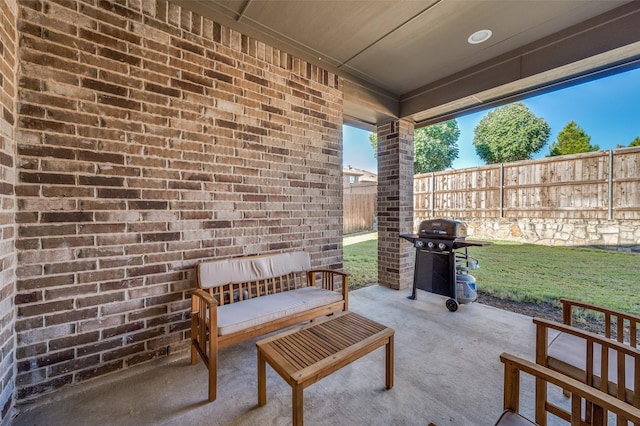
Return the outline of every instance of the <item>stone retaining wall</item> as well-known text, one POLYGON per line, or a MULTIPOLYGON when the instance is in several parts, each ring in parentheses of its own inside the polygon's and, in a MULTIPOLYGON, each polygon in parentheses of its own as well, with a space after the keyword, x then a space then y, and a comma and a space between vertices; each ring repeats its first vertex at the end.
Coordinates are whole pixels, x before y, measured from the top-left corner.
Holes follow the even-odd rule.
POLYGON ((640 220, 600 220, 556 219, 552 221, 541 219, 459 219, 467 225, 469 238, 515 241, 554 246, 573 246, 602 248, 619 251, 640 253, 640 220))

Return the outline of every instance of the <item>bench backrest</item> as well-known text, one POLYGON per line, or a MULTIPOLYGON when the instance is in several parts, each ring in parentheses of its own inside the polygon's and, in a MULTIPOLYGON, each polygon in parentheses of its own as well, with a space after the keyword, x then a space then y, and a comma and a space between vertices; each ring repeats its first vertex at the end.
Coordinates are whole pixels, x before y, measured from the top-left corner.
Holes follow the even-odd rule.
POLYGON ((310 255, 305 252, 294 252, 260 256, 255 256, 205 261, 199 262, 196 267, 196 283, 199 288, 206 290, 217 297, 220 304, 230 303, 263 295, 298 288, 306 285, 306 272, 311 269, 310 255))

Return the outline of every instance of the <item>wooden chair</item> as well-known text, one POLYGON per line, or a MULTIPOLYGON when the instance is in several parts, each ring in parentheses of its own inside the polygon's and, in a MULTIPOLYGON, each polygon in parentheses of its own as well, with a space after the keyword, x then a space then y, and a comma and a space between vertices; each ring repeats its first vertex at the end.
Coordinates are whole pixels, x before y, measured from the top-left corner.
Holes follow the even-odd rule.
POLYGON ((497 426, 530 426, 535 424, 545 426, 547 422, 547 413, 556 414, 550 410, 546 398, 546 388, 549 383, 558 386, 571 395, 570 411, 565 419, 573 426, 579 426, 589 424, 594 426, 607 424, 608 412, 614 413, 619 423, 625 424, 629 421, 639 424, 640 420, 640 409, 625 403, 612 396, 572 378, 535 363, 517 357, 508 353, 504 353, 499 357, 504 364, 504 412, 495 424, 497 426), (520 386, 521 372, 531 375, 535 377, 535 423, 521 414, 520 409, 520 386), (583 415, 583 401, 586 408, 583 415))
MULTIPOLYGON (((585 304, 564 300, 565 320, 568 324, 555 322, 539 318, 532 320, 536 325, 536 362, 542 365, 607 393, 635 407, 640 409, 640 350, 628 343, 638 341, 628 337, 628 330, 618 329, 617 335, 623 341, 613 340, 610 333, 597 334, 571 326, 571 306, 586 306, 585 304)), ((624 323, 623 316, 612 322, 613 311, 607 310, 605 321, 607 330, 612 330, 612 324, 624 323)), ((564 419, 568 418, 567 411, 549 403, 551 412, 564 419)), ((546 400, 546 389, 539 389, 540 397, 546 400)), ((636 327, 637 322, 632 322, 630 327, 636 327)), ((618 425, 627 424, 619 422, 618 425)))

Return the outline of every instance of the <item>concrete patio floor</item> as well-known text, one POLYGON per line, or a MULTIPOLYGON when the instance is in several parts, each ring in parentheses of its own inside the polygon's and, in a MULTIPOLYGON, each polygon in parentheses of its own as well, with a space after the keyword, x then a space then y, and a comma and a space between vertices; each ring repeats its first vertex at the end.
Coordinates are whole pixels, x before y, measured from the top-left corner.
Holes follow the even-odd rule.
MULTIPOLYGON (((506 351, 530 360, 534 359, 534 329, 531 318, 477 303, 463 305, 455 314, 446 310, 444 297, 420 291, 416 301, 408 299, 410 289, 397 291, 378 286, 370 286, 350 292, 350 309, 395 329, 395 386, 389 390, 385 390, 384 349, 380 348, 306 389, 304 393, 304 418, 307 425, 427 425, 430 421, 440 425, 492 425, 502 411, 503 367, 499 360, 500 353, 506 351)), ((257 407, 256 349, 254 340, 221 351, 219 363, 218 400, 207 403, 207 371, 201 361, 195 366, 190 365, 188 353, 184 352, 42 397, 34 403, 19 407, 20 413, 12 423, 17 426, 36 425, 285 425, 291 424, 291 389, 271 368, 267 367, 267 405, 257 407)))

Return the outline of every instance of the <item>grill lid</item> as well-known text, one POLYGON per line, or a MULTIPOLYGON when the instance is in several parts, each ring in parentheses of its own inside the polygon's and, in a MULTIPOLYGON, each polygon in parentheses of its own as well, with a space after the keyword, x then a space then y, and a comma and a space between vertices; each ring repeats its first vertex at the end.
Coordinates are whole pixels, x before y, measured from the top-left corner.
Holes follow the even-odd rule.
POLYGON ((467 230, 465 225, 461 222, 447 219, 433 219, 431 220, 423 220, 420 224, 418 233, 420 237, 425 238, 456 239, 464 239, 467 235, 467 230))

